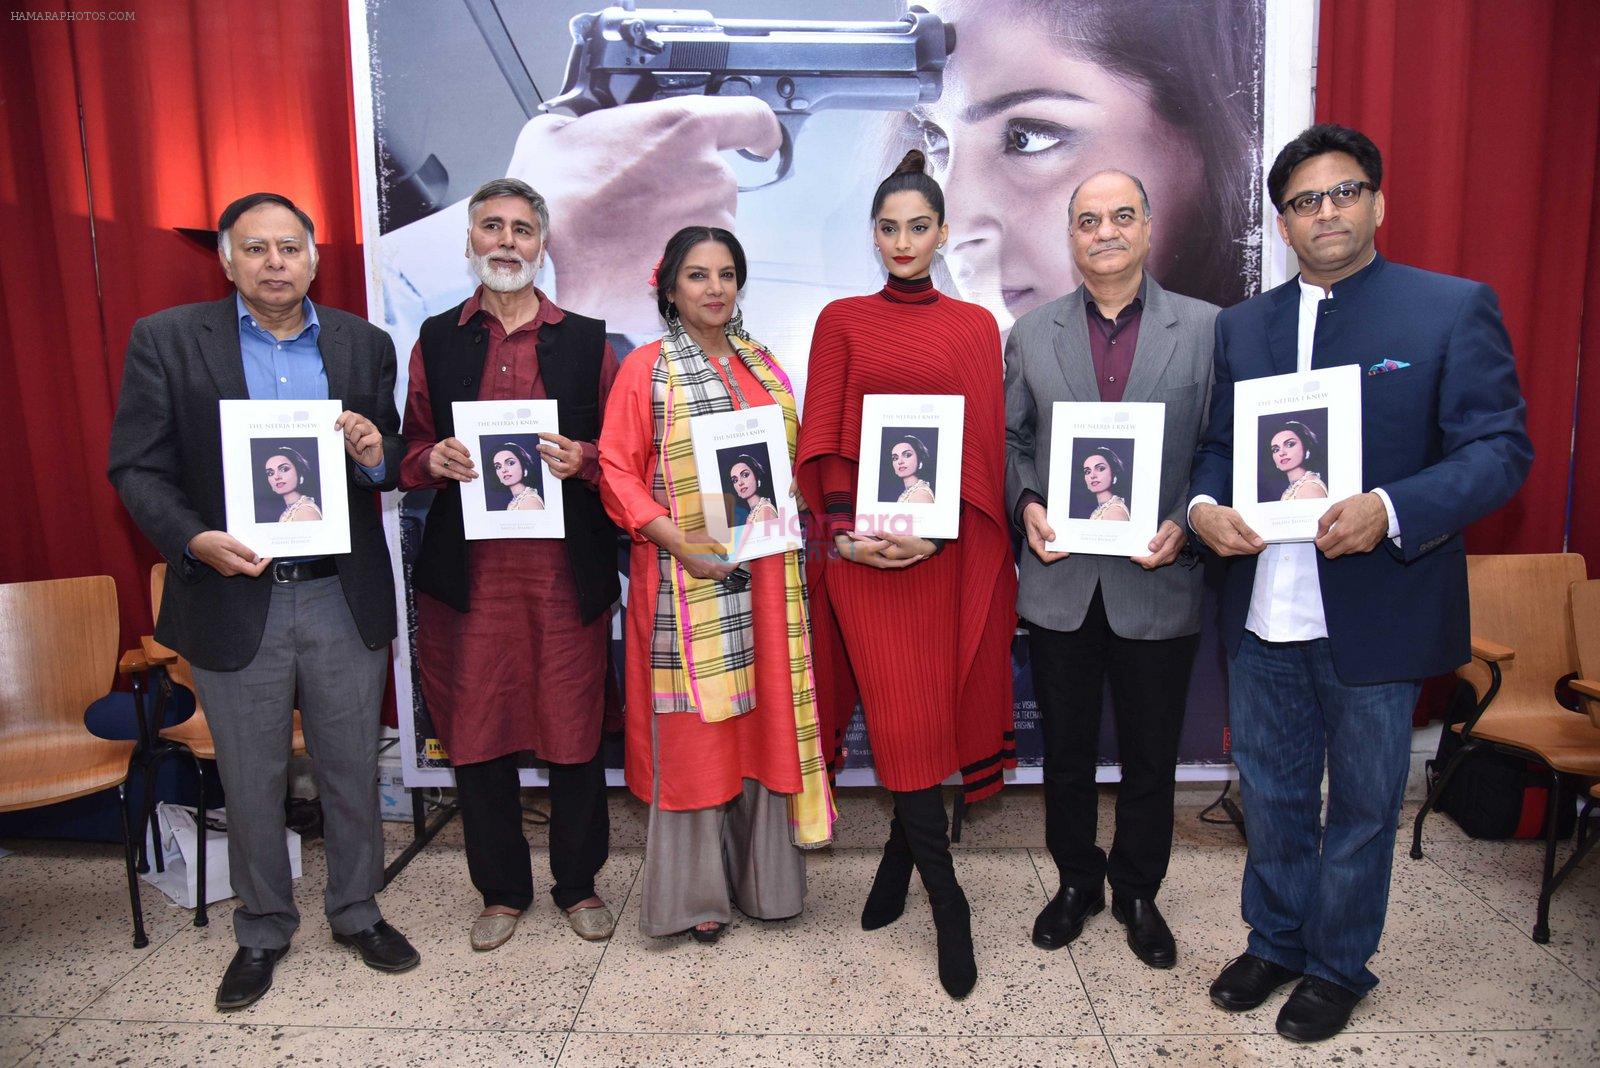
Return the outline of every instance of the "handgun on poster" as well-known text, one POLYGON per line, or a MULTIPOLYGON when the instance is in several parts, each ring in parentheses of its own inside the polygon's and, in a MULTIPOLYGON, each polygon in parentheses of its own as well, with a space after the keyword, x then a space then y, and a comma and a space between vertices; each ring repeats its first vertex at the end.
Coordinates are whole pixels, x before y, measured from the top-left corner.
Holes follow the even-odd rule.
POLYGON ((561 107, 577 115, 623 104, 694 95, 754 96, 770 106, 784 129, 775 172, 766 185, 785 179, 792 168, 795 139, 804 120, 815 112, 837 109, 901 111, 939 99, 944 68, 955 47, 955 27, 917 6, 896 21, 839 21, 771 19, 719 19, 708 11, 632 7, 628 2, 571 18, 573 41, 561 94, 542 105, 546 111, 561 107))

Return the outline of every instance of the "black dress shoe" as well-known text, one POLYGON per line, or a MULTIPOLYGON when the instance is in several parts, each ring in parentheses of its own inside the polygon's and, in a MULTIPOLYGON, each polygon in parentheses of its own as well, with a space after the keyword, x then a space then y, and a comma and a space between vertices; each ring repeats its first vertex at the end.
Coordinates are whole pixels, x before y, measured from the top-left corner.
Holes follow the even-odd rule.
POLYGON ((225 972, 216 994, 216 1006, 219 1011, 234 1011, 251 1005, 270 989, 275 965, 287 952, 287 947, 268 949, 240 946, 225 972))
POLYGON ((335 933, 333 937, 336 942, 354 946, 368 966, 381 971, 394 973, 406 971, 420 963, 420 956, 403 935, 386 922, 381 920, 371 927, 346 935, 335 933))
POLYGON ((1047 950, 1055 950, 1065 946, 1078 937, 1088 917, 1104 910, 1104 893, 1102 888, 1092 894, 1077 888, 1063 886, 1038 915, 1032 931, 1032 941, 1037 947, 1047 950))
POLYGON ((1176 961, 1176 949, 1174 937, 1152 899, 1134 898, 1122 899, 1113 894, 1112 916, 1126 927, 1127 943, 1139 959, 1152 968, 1172 968, 1176 961))
POLYGON ((1254 1009, 1263 1003, 1279 987, 1300 977, 1300 972, 1247 953, 1237 958, 1224 968, 1210 988, 1210 999, 1225 1011, 1240 1012, 1254 1009))
POLYGON ((1297 1042, 1318 1042, 1334 1036, 1342 1031, 1361 995, 1339 985, 1315 976, 1306 976, 1298 984, 1281 1009, 1276 1024, 1278 1034, 1297 1042))

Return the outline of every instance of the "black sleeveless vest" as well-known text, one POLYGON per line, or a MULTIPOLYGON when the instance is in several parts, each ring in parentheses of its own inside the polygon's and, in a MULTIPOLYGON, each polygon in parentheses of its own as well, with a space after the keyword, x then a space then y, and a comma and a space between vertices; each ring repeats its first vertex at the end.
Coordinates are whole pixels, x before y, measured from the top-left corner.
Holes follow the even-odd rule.
MULTIPOLYGON (((559 323, 540 324, 536 349, 541 379, 549 397, 557 401, 560 434, 579 441, 597 441, 601 424, 599 380, 606 349, 604 322, 567 312, 559 323)), ((488 350, 489 331, 480 314, 458 326, 464 303, 424 321, 420 331, 421 352, 438 441, 454 435, 453 402, 478 400, 479 384, 488 350)), ((580 618, 591 623, 621 597, 618 573, 618 531, 605 512, 597 490, 574 479, 564 486, 565 549, 578 592, 580 618)), ((421 545, 412 570, 412 586, 462 612, 469 611, 467 556, 459 483, 452 481, 438 491, 426 517, 421 545)))

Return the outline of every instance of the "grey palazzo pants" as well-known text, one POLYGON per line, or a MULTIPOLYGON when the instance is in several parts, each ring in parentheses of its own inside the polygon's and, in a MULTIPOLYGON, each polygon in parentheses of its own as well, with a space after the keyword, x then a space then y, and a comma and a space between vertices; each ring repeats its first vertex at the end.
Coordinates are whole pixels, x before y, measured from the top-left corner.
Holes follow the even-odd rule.
POLYGON ((657 784, 650 809, 644 862, 640 930, 648 937, 675 935, 704 922, 731 923, 733 906, 755 919, 783 919, 801 913, 806 890, 804 853, 791 842, 786 798, 747 778, 741 796, 726 804, 694 811, 666 811, 659 805, 659 753, 655 717, 651 716, 653 781, 657 784))
POLYGON ((325 912, 333 932, 347 935, 371 926, 381 918, 375 897, 384 879, 384 854, 377 776, 377 754, 388 651, 367 649, 359 635, 337 576, 274 586, 262 640, 253 661, 238 671, 193 670, 199 697, 215 741, 218 766, 226 796, 230 874, 241 903, 232 917, 238 944, 259 949, 286 947, 299 924, 285 837, 285 801, 294 709, 298 706, 323 812, 328 870, 325 894, 325 912))

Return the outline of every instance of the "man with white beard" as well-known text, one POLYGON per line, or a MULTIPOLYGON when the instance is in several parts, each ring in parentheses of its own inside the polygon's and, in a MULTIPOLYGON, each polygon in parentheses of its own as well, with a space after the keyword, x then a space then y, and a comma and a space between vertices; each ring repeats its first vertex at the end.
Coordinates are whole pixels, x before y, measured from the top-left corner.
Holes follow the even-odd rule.
POLYGON ((467 301, 424 322, 410 359, 400 489, 436 490, 413 569, 420 682, 432 723, 454 769, 470 875, 485 904, 469 930, 472 947, 488 951, 508 941, 533 898, 532 864, 522 826, 518 767, 530 753, 549 765, 551 896, 579 937, 594 940, 609 938, 616 919, 595 892, 594 877, 607 859, 609 831, 600 743, 608 690, 609 609, 621 596, 616 566, 617 533, 599 501, 597 439, 618 360, 605 339, 605 323, 559 309, 532 282, 544 259, 551 224, 545 200, 523 181, 506 178, 487 182, 469 200, 466 255, 482 284, 467 301), (486 476, 489 507, 524 507, 541 485, 540 459, 558 484, 543 480, 541 500, 562 493, 567 537, 562 540, 464 540, 461 484, 486 476), (454 437, 453 402, 551 399, 558 401, 558 434, 504 436, 464 442, 454 437))

